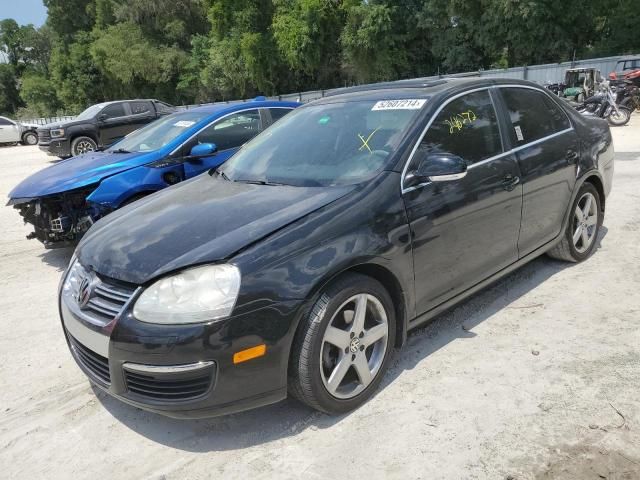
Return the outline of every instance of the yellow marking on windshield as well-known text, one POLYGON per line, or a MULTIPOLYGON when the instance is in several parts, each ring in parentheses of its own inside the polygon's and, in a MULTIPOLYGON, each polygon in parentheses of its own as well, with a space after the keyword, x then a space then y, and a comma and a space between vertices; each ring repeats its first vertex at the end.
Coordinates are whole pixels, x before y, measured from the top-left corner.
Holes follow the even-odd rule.
POLYGON ((381 127, 377 127, 366 139, 360 134, 358 133, 357 135, 360 139, 362 142, 362 144, 358 150, 361 151, 365 148, 369 150, 370 153, 374 153, 373 152, 369 146, 368 143, 373 136, 381 127))
POLYGON ((449 127, 450 134, 452 134, 462 130, 464 124, 471 123, 477 119, 476 114, 471 110, 470 110, 451 116, 448 120, 444 120, 444 123, 448 125, 449 127))

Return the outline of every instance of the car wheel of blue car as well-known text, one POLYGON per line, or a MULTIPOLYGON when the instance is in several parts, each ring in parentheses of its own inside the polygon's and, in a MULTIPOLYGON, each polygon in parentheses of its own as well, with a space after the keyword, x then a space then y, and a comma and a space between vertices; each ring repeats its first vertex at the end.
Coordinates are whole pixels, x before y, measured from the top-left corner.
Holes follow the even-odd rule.
POLYGON ((94 151, 97 149, 97 144, 92 138, 84 136, 76 137, 72 142, 71 147, 72 155, 75 156, 94 151))

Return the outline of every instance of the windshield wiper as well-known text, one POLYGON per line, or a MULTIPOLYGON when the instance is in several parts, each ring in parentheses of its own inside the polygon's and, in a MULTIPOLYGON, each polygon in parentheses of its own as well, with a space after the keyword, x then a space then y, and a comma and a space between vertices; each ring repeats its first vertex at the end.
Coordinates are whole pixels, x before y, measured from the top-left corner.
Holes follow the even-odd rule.
POLYGON ((131 152, 127 150, 122 148, 118 148, 118 149, 108 151, 111 153, 117 153, 124 154, 131 153, 131 152))
POLYGON ((217 169, 213 170, 213 172, 214 172, 220 177, 228 181, 233 182, 233 180, 227 176, 225 172, 221 170, 217 169))
POLYGON ((241 179, 237 179, 239 180, 235 180, 236 182, 243 183, 260 185, 275 186, 283 186, 287 185, 283 183, 274 182, 263 180, 241 179))

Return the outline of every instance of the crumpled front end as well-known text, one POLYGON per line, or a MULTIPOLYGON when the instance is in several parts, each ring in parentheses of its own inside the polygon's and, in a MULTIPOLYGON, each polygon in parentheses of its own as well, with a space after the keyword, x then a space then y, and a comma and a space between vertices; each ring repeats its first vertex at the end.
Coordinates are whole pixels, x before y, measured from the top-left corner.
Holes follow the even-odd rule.
POLYGON ((25 222, 34 226, 34 231, 27 235, 27 239, 37 239, 43 243, 46 248, 58 248, 75 245, 92 225, 96 221, 107 213, 97 205, 86 201, 87 197, 95 190, 96 184, 90 187, 48 196, 33 198, 19 198, 10 200, 9 204, 19 211, 25 222))

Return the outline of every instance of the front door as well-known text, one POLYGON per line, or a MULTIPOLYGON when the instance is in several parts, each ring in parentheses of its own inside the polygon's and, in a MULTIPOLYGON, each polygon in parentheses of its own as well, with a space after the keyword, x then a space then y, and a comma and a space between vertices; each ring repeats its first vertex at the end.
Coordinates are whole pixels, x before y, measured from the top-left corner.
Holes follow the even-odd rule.
POLYGON ((499 89, 510 118, 511 123, 508 129, 522 175, 523 195, 522 223, 518 245, 520 256, 524 256, 553 239, 560 233, 564 217, 571 198, 580 151, 579 138, 572 126, 566 113, 544 92, 529 88, 513 87, 504 87, 499 89))
MULTIPOLYGON (((495 107, 489 89, 482 89, 450 100, 433 120, 418 148, 428 152, 446 152, 459 156, 467 162, 468 170, 465 178, 443 182, 429 182, 415 188, 404 188, 403 196, 412 237, 417 315, 426 312, 516 261, 518 257, 517 245, 522 205, 522 187, 519 183, 520 172, 514 155, 509 152, 505 153, 495 107)), ((417 166, 409 164, 408 173, 417 166)))
POLYGON ((100 137, 101 146, 107 147, 113 144, 135 129, 130 123, 129 113, 125 102, 119 102, 107 106, 102 110, 98 116, 98 126, 100 137))
POLYGON ((263 128, 259 109, 250 109, 230 114, 215 121, 186 143, 183 149, 183 155, 187 158, 194 145, 205 143, 212 143, 216 145, 217 149, 216 153, 209 157, 194 159, 187 159, 184 164, 185 179, 190 178, 203 172, 220 165, 233 155, 241 146, 260 132, 263 128))
POLYGON ((15 123, 10 120, 0 116, 0 143, 11 143, 20 141, 20 128, 15 123))

